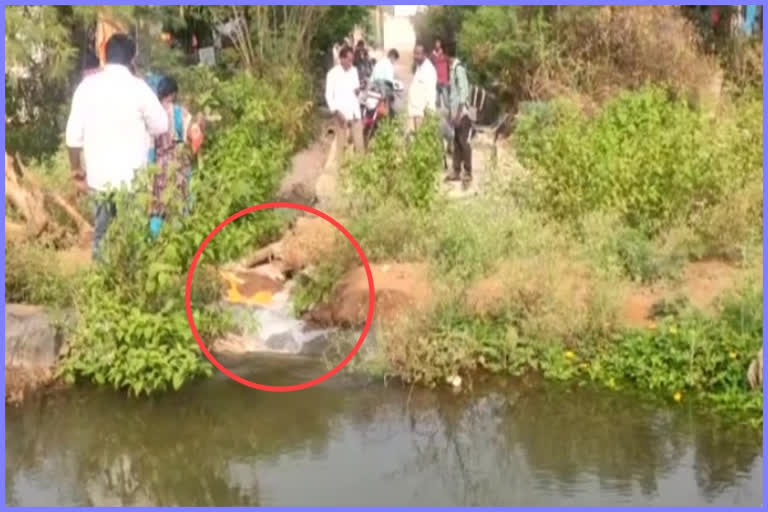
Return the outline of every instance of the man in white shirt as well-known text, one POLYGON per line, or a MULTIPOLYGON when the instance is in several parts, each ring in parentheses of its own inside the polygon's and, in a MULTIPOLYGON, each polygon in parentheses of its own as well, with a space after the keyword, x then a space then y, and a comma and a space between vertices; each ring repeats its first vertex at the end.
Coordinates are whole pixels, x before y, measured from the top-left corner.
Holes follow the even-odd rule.
POLYGON ((355 152, 362 152, 364 148, 361 120, 361 107, 358 95, 360 87, 360 82, 357 70, 353 65, 353 53, 351 48, 345 47, 340 50, 339 57, 340 63, 328 72, 326 79, 325 97, 328 107, 335 119, 336 127, 337 154, 342 158, 345 152, 347 140, 351 131, 355 152))
POLYGON ((374 83, 378 81, 385 82, 389 82, 393 83, 395 79, 394 64, 399 60, 399 52, 395 49, 390 49, 385 58, 379 60, 374 66, 371 77, 374 83))
POLYGON ((413 58, 416 65, 416 69, 409 89, 408 108, 408 113, 411 120, 411 130, 417 129, 424 117, 427 111, 436 112, 437 90, 437 74, 433 65, 430 60, 426 58, 426 54, 423 45, 417 45, 414 49, 414 53, 413 58))
POLYGON ((154 92, 144 81, 133 75, 129 69, 135 57, 136 47, 132 39, 125 34, 114 34, 106 44, 106 65, 101 72, 86 77, 75 90, 66 130, 66 141, 69 151, 71 169, 78 189, 83 192, 90 191, 99 195, 94 213, 93 256, 98 260, 100 243, 116 213, 115 205, 110 197, 103 197, 103 193, 125 186, 130 187, 136 171, 146 166, 152 138, 168 131, 168 116, 154 92))

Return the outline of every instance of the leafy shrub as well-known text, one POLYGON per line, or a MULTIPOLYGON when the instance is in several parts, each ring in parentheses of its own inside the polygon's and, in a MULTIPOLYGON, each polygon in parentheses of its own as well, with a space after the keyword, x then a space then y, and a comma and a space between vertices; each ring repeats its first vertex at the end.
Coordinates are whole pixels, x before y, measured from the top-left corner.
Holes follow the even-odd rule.
MULTIPOLYGON (((60 370, 69 381, 80 377, 119 388, 127 388, 138 394, 180 387, 187 379, 211 373, 210 365, 201 357, 187 324, 184 301, 185 275, 196 245, 182 243, 179 237, 163 236, 156 242, 149 240, 146 213, 150 204, 150 194, 146 192, 132 193, 121 191, 116 193, 117 216, 110 226, 103 252, 106 263, 97 265, 91 270, 82 287, 75 292, 75 304, 79 317, 68 357, 60 370)), ((191 305, 200 336, 209 340, 223 331, 228 325, 226 315, 208 313, 204 306, 216 296, 195 294, 191 305)), ((142 173, 143 183, 148 185, 148 173, 142 173)))
MULTIPOLYGON (((721 202, 726 183, 744 183, 757 177, 760 148, 756 138, 762 132, 753 125, 746 129, 735 129, 744 122, 730 120, 717 124, 708 122, 702 115, 657 89, 649 88, 633 93, 626 93, 609 103, 592 119, 586 118, 575 105, 563 101, 523 116, 518 127, 518 151, 525 164, 534 169, 540 184, 539 205, 559 219, 578 220, 591 210, 617 211, 627 224, 649 234, 657 233, 665 227, 690 220, 693 213, 701 208, 721 202)), ((747 106, 744 111, 754 114, 747 106)))
MULTIPOLYGON (((136 394, 179 388, 187 380, 211 373, 211 366, 203 359, 189 330, 184 303, 186 274, 193 256, 199 245, 214 227, 237 211, 268 200, 273 196, 290 155, 302 134, 299 123, 293 116, 303 108, 294 91, 280 91, 249 76, 239 76, 232 80, 215 83, 209 100, 222 114, 223 121, 206 141, 204 164, 196 169, 191 182, 192 210, 188 216, 181 215, 183 202, 175 187, 167 187, 168 221, 157 240, 149 240, 147 212, 150 204, 150 186, 153 170, 139 173, 133 192, 116 191, 118 215, 109 228, 104 249, 105 263, 94 267, 84 286, 77 291, 75 301, 80 317, 71 352, 61 372, 70 379, 81 377, 117 388, 127 388, 136 394)), ((220 292, 215 272, 205 272, 211 266, 239 256, 246 247, 260 244, 276 234, 280 222, 274 214, 257 212, 237 220, 220 232, 206 249, 196 271, 190 305, 201 338, 210 343, 232 325, 229 316, 208 305, 218 300, 220 292)))
POLYGON ((427 209, 432 205, 437 196, 438 188, 438 176, 442 163, 442 141, 438 130, 437 119, 433 116, 427 116, 422 125, 411 137, 407 137, 404 128, 400 123, 387 119, 383 119, 372 141, 370 151, 363 157, 355 159, 344 171, 344 180, 348 188, 350 200, 354 209, 371 210, 383 201, 390 198, 399 203, 401 207, 427 209))
POLYGON ((499 87, 503 98, 508 101, 516 101, 537 96, 531 89, 533 76, 548 58, 548 53, 552 54, 556 51, 551 39, 550 25, 542 9, 534 12, 523 7, 499 6, 481 6, 464 20, 459 40, 461 54, 467 56, 471 70, 482 85, 499 87))
POLYGON ((565 93, 585 96, 600 102, 618 90, 639 87, 649 82, 666 86, 683 95, 696 94, 717 76, 717 63, 699 50, 699 38, 695 29, 684 17, 677 6, 609 6, 599 7, 577 6, 481 6, 463 20, 459 40, 461 49, 481 83, 497 88, 503 98, 514 103, 529 99, 544 99, 565 93))
POLYGON ((295 314, 299 316, 310 310, 314 307, 325 302, 329 297, 345 271, 350 264, 345 258, 339 258, 321 264, 311 272, 306 274, 300 274, 297 279, 296 285, 292 293, 292 303, 295 314))
POLYGON ((666 324, 654 331, 644 332, 632 332, 625 334, 613 348, 594 353, 592 357, 584 355, 589 364, 584 370, 589 379, 614 387, 625 386, 680 400, 687 393, 709 401, 725 411, 743 415, 752 420, 762 417, 762 394, 749 391, 746 380, 746 370, 755 354, 762 345, 762 337, 734 327, 721 319, 713 320, 693 317, 680 319, 666 324))
POLYGON ((683 228, 674 228, 664 232, 653 239, 638 229, 625 225, 619 216, 613 213, 596 212, 586 215, 578 227, 578 235, 591 258, 602 266, 621 268, 623 274, 632 280, 650 284, 659 279, 676 277, 685 263, 693 255, 698 241, 690 230, 683 228))

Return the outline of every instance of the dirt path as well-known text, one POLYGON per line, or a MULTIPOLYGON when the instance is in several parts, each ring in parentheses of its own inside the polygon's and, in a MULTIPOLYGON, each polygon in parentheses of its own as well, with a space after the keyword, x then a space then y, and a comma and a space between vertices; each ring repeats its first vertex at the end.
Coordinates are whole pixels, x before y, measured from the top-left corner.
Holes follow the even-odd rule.
POLYGON ((290 170, 282 181, 277 195, 279 199, 306 205, 313 206, 324 201, 324 194, 318 192, 318 183, 322 181, 323 175, 329 172, 330 161, 335 153, 335 141, 333 135, 329 131, 332 122, 325 116, 321 121, 315 140, 310 145, 293 156, 290 170))

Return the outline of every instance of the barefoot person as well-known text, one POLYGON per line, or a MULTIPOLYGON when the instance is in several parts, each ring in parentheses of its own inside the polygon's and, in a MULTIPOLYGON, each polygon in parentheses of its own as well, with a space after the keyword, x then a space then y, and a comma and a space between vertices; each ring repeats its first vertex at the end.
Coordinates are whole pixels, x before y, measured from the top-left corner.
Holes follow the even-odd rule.
POLYGON ((340 63, 329 71, 326 77, 325 99, 328 107, 335 119, 335 126, 337 146, 336 150, 339 158, 343 158, 347 141, 351 131, 355 152, 362 152, 364 148, 361 118, 361 108, 358 96, 360 85, 360 80, 357 70, 353 65, 353 53, 351 48, 343 47, 339 54, 340 63))
POLYGON ((154 93, 144 81, 131 74, 130 68, 135 58, 136 48, 134 41, 125 34, 114 34, 106 44, 106 64, 101 72, 86 77, 75 90, 66 129, 66 144, 69 148, 70 166, 78 190, 95 195, 93 247, 93 257, 98 260, 100 256, 100 244, 110 224, 117 212, 113 199, 103 193, 122 186, 131 186, 136 171, 147 164, 150 136, 155 136, 168 131, 168 119, 165 111, 154 93))

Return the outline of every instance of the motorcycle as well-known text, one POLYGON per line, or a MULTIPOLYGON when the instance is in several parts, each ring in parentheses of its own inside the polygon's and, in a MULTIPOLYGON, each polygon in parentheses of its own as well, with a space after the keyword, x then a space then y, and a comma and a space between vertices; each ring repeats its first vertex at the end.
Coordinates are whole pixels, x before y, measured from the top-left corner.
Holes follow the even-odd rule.
POLYGON ((380 120, 385 117, 394 115, 393 104, 396 96, 399 96, 403 89, 402 83, 396 80, 393 82, 376 82, 363 91, 360 98, 362 115, 364 144, 367 150, 370 139, 375 135, 380 120))

